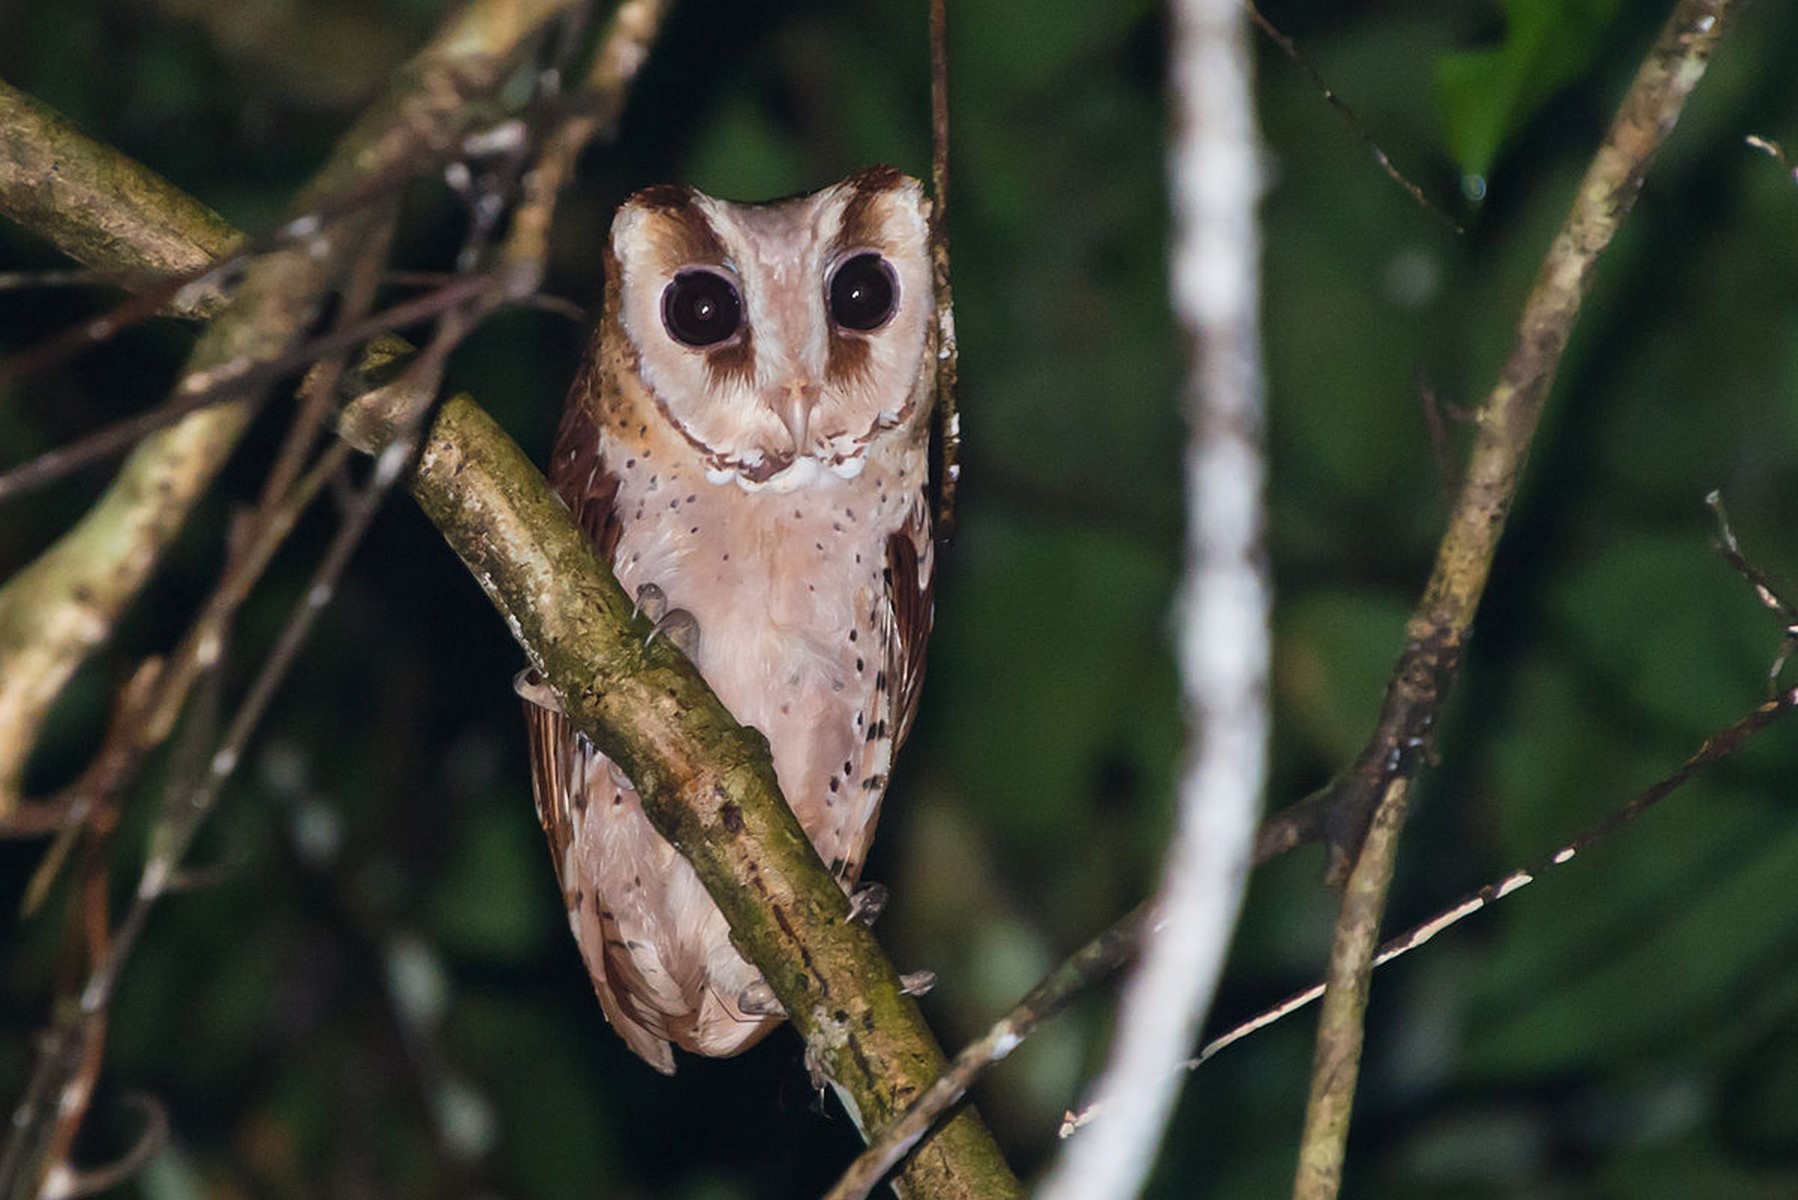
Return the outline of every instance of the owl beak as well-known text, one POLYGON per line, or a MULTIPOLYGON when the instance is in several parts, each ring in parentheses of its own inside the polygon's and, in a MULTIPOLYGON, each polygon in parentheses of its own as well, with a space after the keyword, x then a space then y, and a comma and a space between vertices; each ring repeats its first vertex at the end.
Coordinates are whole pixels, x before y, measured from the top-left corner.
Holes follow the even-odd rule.
POLYGON ((792 438, 795 456, 806 454, 809 444, 810 423, 816 407, 816 389, 808 379, 794 379, 787 385, 777 412, 792 438))

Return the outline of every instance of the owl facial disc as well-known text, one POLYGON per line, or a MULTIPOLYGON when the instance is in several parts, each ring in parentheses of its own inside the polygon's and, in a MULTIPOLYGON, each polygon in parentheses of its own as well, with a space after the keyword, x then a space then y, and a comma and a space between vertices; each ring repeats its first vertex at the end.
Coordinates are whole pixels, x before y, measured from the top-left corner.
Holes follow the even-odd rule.
POLYGON ((658 187, 639 193, 620 207, 609 246, 619 271, 618 318, 638 357, 638 373, 662 413, 700 457, 707 481, 781 493, 858 477, 868 451, 887 433, 920 420, 930 391, 927 344, 933 316, 926 201, 917 181, 887 168, 874 168, 811 195, 753 206, 717 200, 689 188, 658 187))

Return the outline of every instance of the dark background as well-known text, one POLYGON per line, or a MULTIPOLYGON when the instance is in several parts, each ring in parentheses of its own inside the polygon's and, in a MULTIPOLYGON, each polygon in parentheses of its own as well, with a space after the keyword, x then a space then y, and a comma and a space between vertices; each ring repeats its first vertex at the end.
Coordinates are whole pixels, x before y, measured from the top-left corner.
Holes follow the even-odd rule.
MULTIPOLYGON (((672 1081, 651 1073, 606 1028, 568 935, 531 807, 513 675, 522 656, 431 526, 403 499, 382 515, 195 853, 223 882, 162 904, 121 983, 89 1156, 103 1158, 132 1132, 123 1096, 144 1089, 168 1104, 174 1142, 125 1194, 164 1198, 329 1196, 787 1198, 821 1193, 857 1144, 846 1118, 814 1095, 790 1032, 731 1062, 686 1059, 672 1081)), ((967 455, 960 538, 946 559, 923 712, 896 779, 869 874, 895 891, 880 933, 901 967, 938 971, 927 1013, 954 1047, 1153 886, 1181 735, 1168 619, 1180 547, 1178 341, 1165 304, 1164 13, 1149 3, 953 3, 956 265, 967 455)), ((1407 833, 1390 915, 1395 928, 1544 853, 1660 775, 1761 698, 1778 628, 1712 551, 1704 493, 1722 487, 1751 557, 1775 574, 1798 567, 1798 186, 1744 135, 1798 142, 1798 11, 1747 5, 1603 266, 1556 386, 1463 678, 1407 833)), ((1267 9, 1464 236, 1396 188, 1303 75, 1260 38, 1272 567, 1279 588, 1272 805, 1313 789, 1360 748, 1439 534, 1466 430, 1433 448, 1424 394, 1447 412, 1476 404, 1494 379, 1530 279, 1615 104, 1669 5, 1628 0, 1342 3, 1290 0, 1267 9)), ((1766 1197, 1798 1195, 1798 828, 1793 819, 1794 730, 1786 724, 1590 854, 1377 976, 1346 1193, 1363 1197, 1766 1197)), ((202 0, 16 0, 0 8, 0 73, 251 229, 266 228, 355 113, 438 18, 426 0, 210 4, 202 0)), ((927 75, 922 3, 680 4, 632 100, 618 145, 593 151, 561 217, 548 291, 593 306, 608 212, 631 189, 669 179, 745 199, 816 188, 872 160, 928 169, 927 75)), ((1221 1055, 1188 1086, 1152 1195, 1281 1196, 1289 1187, 1309 1065, 1311 1018, 1301 1015, 1221 1055)), ((128 664, 173 643, 216 574, 228 506, 252 496, 287 407, 277 398, 108 651, 69 688, 32 773, 45 792, 79 769, 128 664)), ((0 395, 0 466, 159 402, 193 335, 158 323, 0 395)), ((563 317, 520 310, 495 317, 457 353, 450 373, 541 460, 586 334, 563 317)), ((1310 849, 1257 874, 1217 1013, 1237 1018, 1315 978, 1334 909, 1310 849)), ((1111 990, 1101 990, 1014 1055, 977 1096, 1020 1170, 1035 1171, 1102 1055, 1111 990)), ((65 895, 0 945, 0 1105, 16 1098, 57 974, 65 895)), ((225 694, 233 702, 291 606, 333 522, 311 517, 241 620, 225 694)), ((107 477, 100 471, 0 508, 0 572, 15 569, 71 523, 107 477)), ((107 302, 95 292, 0 292, 0 351, 28 346, 107 302)), ((397 262, 447 268, 463 216, 441 187, 413 190, 397 262)), ((10 915, 43 845, 0 844, 0 905, 10 915)), ((0 225, 0 270, 59 265, 41 243, 0 225)), ((130 888, 154 791, 142 792, 121 841, 119 887, 130 888)))

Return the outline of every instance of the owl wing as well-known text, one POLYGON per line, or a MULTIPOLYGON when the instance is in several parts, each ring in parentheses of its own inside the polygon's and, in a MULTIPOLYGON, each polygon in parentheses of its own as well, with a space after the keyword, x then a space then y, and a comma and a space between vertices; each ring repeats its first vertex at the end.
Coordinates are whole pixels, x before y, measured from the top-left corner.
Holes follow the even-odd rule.
POLYGON ((533 792, 539 819, 547 837, 576 943, 582 951, 607 1019, 636 1054, 663 1074, 674 1074, 673 1052, 655 1013, 643 1013, 632 1001, 632 997, 655 994, 656 986, 639 971, 617 920, 596 891, 585 891, 578 864, 575 821, 589 807, 588 777, 607 778, 609 760, 581 740, 565 717, 526 701, 526 721, 533 773, 533 792))
POLYGON ((918 704, 925 664, 925 648, 933 621, 934 561, 930 500, 922 495, 904 523, 888 537, 881 618, 884 637, 883 669, 875 684, 885 691, 876 697, 874 729, 869 731, 863 753, 862 786, 872 789, 865 808, 855 810, 846 830, 840 860, 831 863, 841 878, 851 885, 858 879, 872 841, 892 762, 910 731, 918 704))
POLYGON ((614 505, 620 481, 606 466, 600 447, 599 428, 593 408, 595 362, 589 356, 571 387, 571 401, 567 406, 557 432, 547 476, 548 483, 568 507, 575 520, 590 539, 601 562, 612 562, 622 527, 614 505))
MULTIPOLYGON (((535 804, 569 912, 571 928, 587 962, 605 1014, 633 1051, 665 1075, 675 1072, 672 1050, 652 1014, 638 1012, 630 997, 651 994, 655 988, 637 969, 613 914, 605 909, 597 893, 587 893, 579 876, 576 823, 584 818, 590 802, 589 779, 609 779, 609 760, 581 739, 564 715, 526 701, 525 712, 535 804)), ((593 544, 601 562, 611 562, 622 529, 613 505, 619 482, 605 466, 590 401, 593 364, 589 359, 572 386, 574 401, 567 406, 552 453, 548 480, 593 544)))
POLYGON ((934 616, 934 549, 930 504, 922 499, 913 508, 906 523, 888 537, 885 579, 890 627, 887 658, 891 703, 888 719, 895 754, 908 735, 917 709, 925 667, 925 652, 934 616))

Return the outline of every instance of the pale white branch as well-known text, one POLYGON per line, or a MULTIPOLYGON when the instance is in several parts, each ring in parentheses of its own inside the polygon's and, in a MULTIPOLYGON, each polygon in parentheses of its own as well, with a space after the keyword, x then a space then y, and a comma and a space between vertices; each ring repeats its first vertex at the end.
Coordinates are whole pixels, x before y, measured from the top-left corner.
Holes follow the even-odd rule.
POLYGON ((1190 732, 1175 834, 1163 868, 1155 922, 1122 998, 1116 1041, 1096 1091, 1114 1117, 1069 1141, 1038 1195, 1044 1200, 1108 1200, 1136 1196, 1146 1178, 1182 1080, 1172 1068, 1186 1059, 1214 990, 1238 911, 1265 783, 1268 730, 1269 590, 1263 559, 1262 375, 1260 370, 1257 202, 1260 188, 1245 10, 1234 0, 1177 0, 1174 6, 1172 201, 1174 218, 1173 301, 1192 350, 1185 399, 1191 432, 1186 459, 1188 560, 1179 606, 1179 658, 1190 732))

